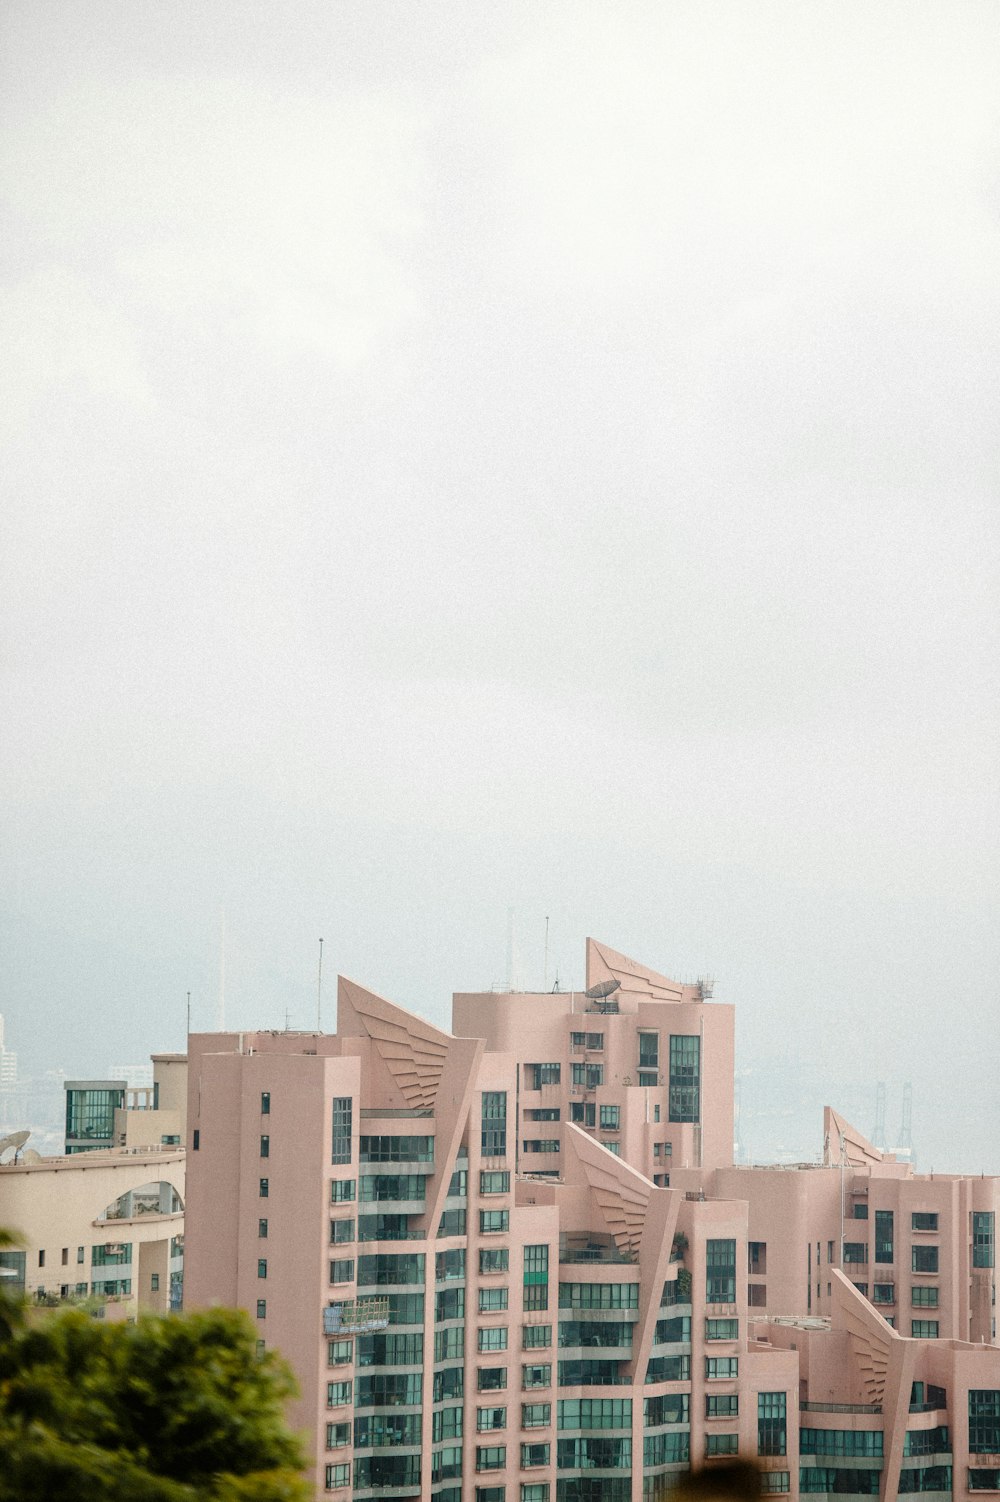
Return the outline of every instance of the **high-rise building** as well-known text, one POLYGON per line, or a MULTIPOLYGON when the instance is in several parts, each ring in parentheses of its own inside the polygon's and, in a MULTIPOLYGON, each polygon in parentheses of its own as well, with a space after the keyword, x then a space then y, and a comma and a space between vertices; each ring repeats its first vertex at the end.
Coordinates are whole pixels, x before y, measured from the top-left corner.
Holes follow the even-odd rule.
POLYGON ((832 1112, 827 1166, 776 1174, 733 1167, 733 1009, 712 1001, 710 984, 680 985, 591 940, 585 993, 456 995, 451 1035, 347 980, 339 981, 338 1032, 201 1034, 190 1039, 186 1302, 239 1304, 256 1319, 261 1341, 289 1357, 302 1389, 292 1420, 309 1432, 318 1496, 476 1502, 627 1502, 656 1497, 686 1470, 740 1455, 760 1463, 768 1493, 870 1496, 929 1490, 955 1498, 1000 1487, 1000 1358, 984 1303, 993 1286, 996 1181, 921 1181, 873 1150, 832 1112), (870 1256, 882 1279, 859 1277, 851 1248, 862 1242, 864 1194, 872 1204, 870 1256), (891 1309, 876 1289, 894 1283, 891 1309))

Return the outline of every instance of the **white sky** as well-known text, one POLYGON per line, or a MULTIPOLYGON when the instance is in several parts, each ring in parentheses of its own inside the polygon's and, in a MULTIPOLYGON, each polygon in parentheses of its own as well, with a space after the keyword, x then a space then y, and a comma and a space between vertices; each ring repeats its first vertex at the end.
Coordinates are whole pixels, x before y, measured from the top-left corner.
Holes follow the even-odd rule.
POLYGON ((319 934, 330 979, 338 969, 443 1022, 451 993, 504 978, 508 907, 516 909, 520 981, 541 984, 545 914, 561 979, 579 983, 587 932, 681 977, 714 970, 719 998, 737 1003, 742 1067, 825 1068, 802 1148, 819 1149, 821 1097, 911 1079, 921 1166, 1000 1169, 997 970, 997 444, 1000 353, 1000 12, 994 3, 484 3, 92 4, 52 7, 21 0, 3 9, 0 237, 4 861, 0 1003, 24 1067, 99 1068, 106 1055, 182 1045, 185 991, 199 1027, 214 1023, 223 908, 229 1022, 310 1025, 319 934))

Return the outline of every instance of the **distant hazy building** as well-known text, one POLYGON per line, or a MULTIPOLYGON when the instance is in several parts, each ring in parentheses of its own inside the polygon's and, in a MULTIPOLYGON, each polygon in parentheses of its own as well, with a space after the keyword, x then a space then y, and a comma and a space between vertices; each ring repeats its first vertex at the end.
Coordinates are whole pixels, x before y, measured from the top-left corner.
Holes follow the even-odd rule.
POLYGON ((17 1054, 5 1046, 5 1026, 3 1014, 0 1014, 0 1088, 15 1085, 18 1077, 17 1070, 17 1054))
POLYGON ((152 1089, 154 1084, 154 1074, 152 1062, 127 1064, 113 1063, 108 1069, 108 1077, 112 1079, 121 1079, 126 1081, 129 1088, 138 1089, 152 1089))
POLYGON ((640 1502, 689 1469, 745 1455, 763 1467, 766 1493, 891 1497, 920 1490, 953 1500, 1000 1488, 1000 1352, 992 1342, 996 1181, 917 1180, 828 1113, 832 1161, 811 1171, 738 1170, 732 1165, 732 1008, 710 1003, 711 986, 675 983, 599 944, 587 943, 587 993, 456 995, 452 1035, 341 979, 337 1034, 257 1033, 203 1035, 190 1039, 187 1301, 240 1304, 256 1319, 261 1339, 291 1359, 302 1391, 293 1419, 310 1431, 318 1494, 489 1502, 640 1502), (864 1241, 878 1273, 861 1274, 854 1249, 864 1241))

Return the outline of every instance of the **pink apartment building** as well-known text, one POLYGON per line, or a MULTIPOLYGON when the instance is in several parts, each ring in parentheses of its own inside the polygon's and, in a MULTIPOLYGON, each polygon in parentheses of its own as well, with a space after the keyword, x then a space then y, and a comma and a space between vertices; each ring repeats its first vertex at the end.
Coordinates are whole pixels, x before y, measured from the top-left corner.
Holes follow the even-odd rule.
POLYGON ((856 1496, 933 1492, 943 1499, 1000 1489, 1000 1353, 993 1342, 995 1180, 921 1179, 878 1153, 830 1111, 826 1165, 789 1171, 733 1167, 733 1009, 713 1002, 708 984, 681 985, 588 940, 586 993, 456 995, 451 1035, 342 978, 337 1033, 229 1033, 190 1038, 185 1298, 189 1306, 219 1302, 249 1309, 264 1344, 280 1349, 295 1367, 302 1393, 291 1418, 309 1434, 318 1496, 475 1502, 621 1502, 658 1497, 687 1470, 737 1455, 760 1462, 768 1493, 856 1496))

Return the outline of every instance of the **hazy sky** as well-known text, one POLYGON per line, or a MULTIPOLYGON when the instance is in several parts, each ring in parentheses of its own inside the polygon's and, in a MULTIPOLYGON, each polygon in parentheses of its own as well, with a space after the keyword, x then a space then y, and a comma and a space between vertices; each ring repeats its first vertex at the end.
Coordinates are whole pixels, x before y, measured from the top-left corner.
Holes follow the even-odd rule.
POLYGON ((991 3, 475 3, 9 3, 2 14, 0 313, 3 329, 3 894, 0 1006, 23 1067, 87 1072, 182 1041, 187 990, 197 1028, 215 1020, 224 911, 228 1023, 309 1026, 315 1017, 317 937, 324 936, 329 1023, 337 969, 444 1023, 452 992, 505 979, 508 908, 516 917, 518 981, 541 985, 545 915, 550 915, 550 977, 579 984, 588 932, 681 978, 714 971, 719 999, 737 1003, 741 1067, 817 1071, 814 1150, 825 1096, 851 1088, 874 1109, 875 1080, 912 1083, 920 1165, 1000 1171, 997 885, 997 480, 1000 347, 1000 8, 991 3))

